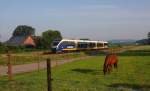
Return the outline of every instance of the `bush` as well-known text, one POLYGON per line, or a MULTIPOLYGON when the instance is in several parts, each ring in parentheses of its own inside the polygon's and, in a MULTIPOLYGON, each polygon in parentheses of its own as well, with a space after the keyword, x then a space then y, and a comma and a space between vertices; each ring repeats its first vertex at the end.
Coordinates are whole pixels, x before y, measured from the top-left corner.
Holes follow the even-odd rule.
POLYGON ((7 50, 10 50, 12 52, 16 52, 14 53, 18 52, 22 52, 26 49, 25 48, 24 46, 7 46, 7 50))
POLYGON ((44 49, 40 48, 28 48, 24 46, 10 46, 0 45, 0 53, 3 54, 1 53, 6 53, 6 50, 8 50, 12 52, 12 53, 16 53, 27 52, 38 51, 45 50, 49 50, 51 49, 46 49, 42 48, 44 49))
POLYGON ((7 48, 6 46, 2 45, 0 45, 0 53, 5 53, 5 52, 7 48))
POLYGON ((122 53, 118 53, 119 56, 150 56, 150 51, 145 51, 140 50, 136 51, 127 51, 122 53))

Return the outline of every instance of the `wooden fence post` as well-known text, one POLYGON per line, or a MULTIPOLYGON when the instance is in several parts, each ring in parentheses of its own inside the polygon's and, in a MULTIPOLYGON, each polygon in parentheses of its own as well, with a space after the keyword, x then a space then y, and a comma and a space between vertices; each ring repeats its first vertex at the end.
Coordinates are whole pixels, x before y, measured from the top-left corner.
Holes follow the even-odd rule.
POLYGON ((55 64, 55 66, 58 66, 58 61, 56 59, 55 64))
POLYGON ((40 69, 40 57, 39 53, 37 53, 37 57, 38 57, 37 61, 38 65, 37 63, 38 67, 38 73, 40 69))
MULTIPOLYGON (((0 65, 0 69, 1 69, 1 65, 0 65)), ((0 77, 1 77, 1 73, 0 73, 0 77)), ((0 71, 1 72, 1 71, 0 71)))
POLYGON ((9 51, 7 51, 8 63, 7 62, 8 69, 8 73, 7 71, 8 77, 9 78, 7 79, 12 80, 12 68, 11 59, 11 55, 9 51))
POLYGON ((51 79, 52 81, 51 76, 51 59, 47 59, 47 81, 48 87, 48 91, 52 91, 52 88, 51 79))

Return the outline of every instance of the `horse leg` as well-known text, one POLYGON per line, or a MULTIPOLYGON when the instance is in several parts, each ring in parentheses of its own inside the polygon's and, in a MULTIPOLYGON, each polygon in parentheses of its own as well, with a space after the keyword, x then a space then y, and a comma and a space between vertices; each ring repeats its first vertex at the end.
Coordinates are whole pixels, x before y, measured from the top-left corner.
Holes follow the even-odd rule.
POLYGON ((109 65, 105 65, 103 69, 103 70, 105 76, 106 74, 109 70, 109 65))
POLYGON ((110 65, 108 65, 108 71, 109 75, 112 69, 112 66, 110 65))
POLYGON ((103 70, 104 76, 106 74, 107 70, 107 66, 105 65, 104 64, 103 70))
POLYGON ((117 70, 118 66, 117 61, 114 65, 114 69, 115 67, 117 70))
POLYGON ((118 72, 118 68, 117 70, 118 66, 117 61, 114 65, 114 67, 118 72))
POLYGON ((104 75, 106 75, 106 70, 103 70, 104 75))
POLYGON ((110 73, 112 70, 112 65, 110 65, 110 73))

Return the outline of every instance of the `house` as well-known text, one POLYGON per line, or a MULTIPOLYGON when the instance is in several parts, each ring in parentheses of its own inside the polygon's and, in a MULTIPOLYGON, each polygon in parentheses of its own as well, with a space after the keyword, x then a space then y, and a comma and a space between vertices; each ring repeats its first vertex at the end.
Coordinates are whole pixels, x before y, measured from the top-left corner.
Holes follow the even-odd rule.
POLYGON ((9 46, 22 46, 31 47, 35 47, 36 45, 36 44, 32 36, 15 36, 11 37, 7 42, 6 40, 6 45, 9 46))

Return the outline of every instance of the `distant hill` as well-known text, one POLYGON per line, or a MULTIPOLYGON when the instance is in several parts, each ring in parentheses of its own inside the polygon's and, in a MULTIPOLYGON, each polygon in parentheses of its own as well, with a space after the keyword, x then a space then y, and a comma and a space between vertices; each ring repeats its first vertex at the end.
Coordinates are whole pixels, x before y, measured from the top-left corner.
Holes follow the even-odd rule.
POLYGON ((131 44, 136 43, 137 40, 127 39, 125 40, 110 40, 107 42, 114 44, 131 44))
POLYGON ((142 39, 135 42, 139 44, 145 44, 143 45, 150 44, 150 41, 147 39, 142 39))

